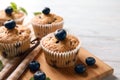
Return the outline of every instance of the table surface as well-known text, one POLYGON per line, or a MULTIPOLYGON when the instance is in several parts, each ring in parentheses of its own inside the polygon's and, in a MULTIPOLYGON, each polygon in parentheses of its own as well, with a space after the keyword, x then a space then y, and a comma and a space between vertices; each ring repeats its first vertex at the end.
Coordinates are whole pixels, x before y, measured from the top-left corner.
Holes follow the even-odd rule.
POLYGON ((113 75, 107 77, 102 80, 120 80, 120 56, 119 52, 120 48, 120 0, 68 0, 61 1, 55 0, 33 0, 29 1, 21 0, 0 0, 0 9, 2 9, 6 7, 11 1, 16 3, 20 6, 23 6, 28 12, 28 22, 33 16, 33 12, 37 12, 42 10, 45 7, 49 7, 51 8, 51 12, 53 12, 63 17, 65 22, 64 27, 64 28, 68 30, 68 32, 78 35, 81 39, 82 43, 82 47, 83 47, 98 57, 102 60, 109 65, 114 68, 114 72, 113 75))

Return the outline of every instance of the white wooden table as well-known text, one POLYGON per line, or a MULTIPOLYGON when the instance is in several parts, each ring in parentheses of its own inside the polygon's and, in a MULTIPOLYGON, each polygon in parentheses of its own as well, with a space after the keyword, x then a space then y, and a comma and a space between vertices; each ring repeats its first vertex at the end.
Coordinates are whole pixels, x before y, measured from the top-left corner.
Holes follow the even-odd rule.
POLYGON ((2 9, 6 7, 11 1, 15 2, 20 6, 21 6, 25 7, 28 11, 29 15, 28 16, 29 19, 33 17, 33 12, 40 11, 46 6, 51 8, 51 12, 53 12, 64 17, 65 23, 64 28, 65 28, 72 33, 73 33, 80 36, 82 42, 82 46, 92 53, 98 57, 102 60, 109 65, 114 68, 114 74, 111 76, 106 77, 104 80, 120 80, 120 39, 120 0, 63 0, 65 1, 57 0, 25 0, 27 1, 23 0, 0 0, 0 9, 2 9))

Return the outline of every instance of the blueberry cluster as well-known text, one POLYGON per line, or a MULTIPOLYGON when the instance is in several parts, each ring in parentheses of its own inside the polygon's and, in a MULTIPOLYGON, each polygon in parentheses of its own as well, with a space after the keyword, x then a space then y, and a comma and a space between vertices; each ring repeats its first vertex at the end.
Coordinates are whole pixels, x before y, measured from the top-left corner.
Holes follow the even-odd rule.
POLYGON ((30 70, 30 71, 35 72, 33 77, 34 79, 35 80, 46 80, 46 74, 38 69, 40 69, 40 63, 37 61, 31 61, 28 66, 30 70))
MULTIPOLYGON (((79 65, 76 65, 74 69, 76 73, 79 73, 80 74, 85 72, 86 70, 86 69, 85 65, 81 64, 77 64, 79 65)), ((93 66, 96 62, 95 58, 91 57, 87 57, 85 61, 88 66, 93 66)))

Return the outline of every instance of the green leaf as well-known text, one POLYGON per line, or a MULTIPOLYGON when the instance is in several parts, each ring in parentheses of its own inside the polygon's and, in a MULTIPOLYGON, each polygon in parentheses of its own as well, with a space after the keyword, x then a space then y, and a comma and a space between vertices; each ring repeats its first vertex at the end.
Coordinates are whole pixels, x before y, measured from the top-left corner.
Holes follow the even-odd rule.
POLYGON ((46 80, 52 80, 48 77, 46 77, 46 80))
POLYGON ((23 7, 19 7, 19 10, 23 11, 27 16, 28 13, 27 12, 23 7))
POLYGON ((35 15, 41 14, 41 12, 34 12, 34 16, 35 15))
POLYGON ((3 66, 3 64, 1 60, 0 61, 0 72, 2 70, 3 66))
POLYGON ((9 3, 11 4, 11 6, 16 13, 17 11, 17 4, 13 2, 9 3))
POLYGON ((33 76, 32 78, 31 76, 30 80, 34 80, 33 76))

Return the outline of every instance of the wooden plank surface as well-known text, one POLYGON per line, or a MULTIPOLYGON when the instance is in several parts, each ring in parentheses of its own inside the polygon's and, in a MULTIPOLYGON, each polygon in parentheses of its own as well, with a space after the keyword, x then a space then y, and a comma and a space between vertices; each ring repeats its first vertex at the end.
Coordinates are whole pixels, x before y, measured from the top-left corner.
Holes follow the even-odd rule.
MULTIPOLYGON (((66 68, 56 68, 49 66, 46 62, 43 51, 41 50, 39 54, 35 59, 36 60, 40 62, 41 66, 40 65, 40 70, 41 70, 46 73, 47 76, 50 77, 51 80, 101 80, 102 78, 107 76, 113 73, 113 69, 102 61, 95 56, 90 53, 83 48, 81 48, 78 55, 79 61, 78 59, 77 64, 80 63, 84 64, 86 65, 87 69, 87 71, 83 74, 76 74, 74 70, 74 67, 66 68), (96 65, 91 67, 87 66, 85 63, 86 56, 87 57, 88 57, 91 56, 95 58, 96 60, 96 65)), ((20 80, 26 80, 30 79, 33 75, 33 72, 32 74, 28 68, 22 75, 20 78, 20 80)))

